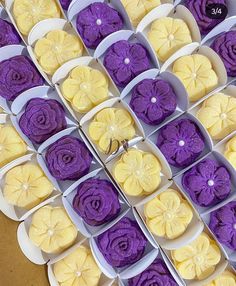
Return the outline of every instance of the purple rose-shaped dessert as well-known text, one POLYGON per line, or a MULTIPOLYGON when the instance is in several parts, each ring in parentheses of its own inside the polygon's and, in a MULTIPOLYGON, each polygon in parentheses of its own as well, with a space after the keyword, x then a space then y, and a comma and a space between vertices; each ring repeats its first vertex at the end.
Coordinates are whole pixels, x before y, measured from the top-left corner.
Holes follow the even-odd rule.
POLYGON ((123 27, 123 20, 121 16, 115 9, 111 8, 108 4, 104 3, 97 2, 90 5, 78 13, 76 25, 78 31, 86 46, 90 48, 96 48, 101 41, 110 34, 122 29, 123 27))
POLYGON ((101 252, 104 256, 106 260, 111 266, 120 268, 121 267, 129 266, 141 259, 144 253, 145 248, 147 243, 147 240, 136 222, 130 219, 125 217, 108 230, 102 234, 98 236, 98 246, 101 252))
POLYGON ((212 17, 209 17, 206 12, 207 6, 211 5, 212 4, 221 4, 226 5, 226 0, 185 0, 185 5, 190 11, 193 15, 199 27, 201 34, 204 35, 211 31, 215 26, 224 20, 223 16, 219 19, 216 19, 212 17))
POLYGON ((34 98, 29 101, 25 107, 25 111, 21 117, 20 116, 19 125, 23 133, 34 143, 39 144, 43 142, 53 135, 66 128, 67 125, 64 108, 58 101, 51 99, 34 98))
POLYGON ((69 6, 72 1, 73 0, 60 0, 60 3, 62 7, 64 10, 68 10, 69 6))
POLYGON ((210 218, 210 222, 209 226, 212 231, 215 235, 219 241, 221 243, 231 249, 235 251, 236 249, 236 201, 232 201, 219 209, 212 212, 210 218))
POLYGON ((168 269, 163 260, 157 258, 147 269, 140 274, 134 277, 128 281, 128 286, 178 286, 168 269))
POLYGON ((228 76, 236 77, 236 31, 230 31, 222 34, 217 37, 213 42, 211 46, 211 47, 221 58, 224 64, 227 71, 228 76))
POLYGON ((204 141, 203 136, 200 131, 197 125, 192 121, 188 119, 179 119, 171 122, 162 128, 161 129, 158 135, 157 141, 157 145, 166 158, 169 164, 176 167, 180 168, 185 167, 193 163, 197 159, 204 149, 204 141))
POLYGON ((230 193, 231 189, 231 181, 230 175, 227 169, 216 161, 211 159, 206 159, 199 163, 195 166, 185 173, 182 179, 182 184, 186 192, 188 192, 190 196, 194 203, 200 206, 205 207, 210 207, 215 205, 226 198, 227 198, 230 193))
POLYGON ((76 196, 73 201, 73 207, 76 212, 82 217, 87 224, 94 226, 98 226, 110 221, 116 217, 119 213, 121 208, 120 203, 118 197, 118 193, 114 186, 108 180, 100 179, 89 179, 79 185, 76 196))
POLYGON ((46 157, 46 164, 49 170, 53 177, 59 180, 76 180, 87 174, 89 171, 91 163, 93 158, 92 155, 83 142, 77 138, 70 135, 68 135, 61 138, 54 143, 50 145, 46 152, 45 159, 46 157))
POLYGON ((43 79, 32 62, 28 57, 21 55, 5 60, 0 63, 0 96, 7 100, 12 101, 20 94, 25 91, 36 86, 40 86, 44 83, 43 79))
POLYGON ((138 43, 130 43, 125 40, 121 40, 111 46, 107 51, 104 58, 104 65, 117 86, 121 87, 125 87, 128 83, 138 75, 143 72, 149 69, 151 66, 148 53, 145 47, 138 43))
POLYGON ((144 122, 149 125, 157 125, 163 121, 175 111, 177 104, 177 99, 175 94, 171 86, 168 82, 161 79, 145 79, 136 85, 132 92, 132 96, 131 98, 130 105, 133 110, 139 119, 140 119, 144 122))
POLYGON ((0 47, 1 47, 9 45, 16 45, 20 43, 21 41, 21 39, 17 32, 12 24, 7 21, 0 18, 0 47))

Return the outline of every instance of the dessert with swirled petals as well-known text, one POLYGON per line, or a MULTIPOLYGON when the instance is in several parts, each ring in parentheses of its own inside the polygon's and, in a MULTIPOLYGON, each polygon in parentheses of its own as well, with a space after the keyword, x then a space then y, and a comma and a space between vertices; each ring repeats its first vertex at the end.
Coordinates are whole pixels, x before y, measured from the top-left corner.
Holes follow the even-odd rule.
POLYGON ((208 284, 203 286, 236 286, 236 275, 233 273, 227 270, 222 273, 223 274, 218 275, 215 279, 208 284))
POLYGON ((27 57, 22 55, 18 55, 6 60, 0 62, 0 96, 4 98, 9 101, 12 101, 18 96, 25 91, 31 88, 38 86, 43 85, 44 81, 36 68, 31 60, 27 57))
POLYGON ((59 180, 76 180, 80 178, 88 173, 92 162, 92 155, 86 146, 84 142, 79 139, 75 137, 70 135, 66 135, 61 138, 54 143, 49 146, 46 152, 45 158, 46 160, 46 164, 52 176, 59 180))
POLYGON ((121 207, 119 200, 118 193, 112 183, 107 180, 98 178, 93 178, 87 180, 79 185, 77 189, 77 193, 73 200, 73 207, 76 212, 82 217, 87 224, 94 226, 98 226, 111 221, 120 213, 121 207))
POLYGON ((151 68, 151 64, 148 52, 145 47, 141 44, 137 43, 129 43, 129 41, 121 40, 112 45, 105 53, 104 61, 104 65, 112 78, 116 85, 120 87, 124 87, 133 79, 138 75, 143 72, 151 68))
POLYGON ((67 11, 71 2, 73 1, 71 0, 59 0, 61 5, 63 9, 67 11))
POLYGON ((117 11, 111 7, 106 3, 95 2, 91 4, 87 7, 78 13, 76 23, 77 29, 82 39, 87 47, 93 49, 97 47, 101 41, 109 35, 113 33, 122 29, 124 25, 123 24, 123 20, 121 16, 118 11, 117 11))
POLYGON ((19 121, 19 125, 22 131, 33 143, 40 144, 49 138, 53 135, 66 128, 67 126, 64 107, 57 100, 51 99, 34 98, 29 101, 26 106, 24 112, 21 116, 19 121))
POLYGON ((15 45, 20 44, 21 40, 20 35, 19 37, 18 33, 13 25, 7 21, 2 19, 0 19, 0 47, 3 47, 9 45, 15 45))

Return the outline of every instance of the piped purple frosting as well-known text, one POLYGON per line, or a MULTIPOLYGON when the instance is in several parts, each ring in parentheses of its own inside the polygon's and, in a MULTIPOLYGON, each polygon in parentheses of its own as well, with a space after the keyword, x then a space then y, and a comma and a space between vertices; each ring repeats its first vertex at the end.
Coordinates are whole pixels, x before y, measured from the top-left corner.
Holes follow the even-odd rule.
POLYGON ((228 197, 230 193, 231 189, 231 180, 230 175, 227 169, 216 161, 212 159, 205 159, 185 173, 182 179, 182 183, 183 187, 189 194, 194 203, 200 206, 205 207, 210 207, 215 205, 228 197))
POLYGON ((58 140, 54 143, 49 146, 46 152, 45 159, 46 157, 46 164, 49 170, 53 177, 59 180, 77 180, 88 173, 93 159, 92 155, 83 142, 77 138, 70 135, 66 135, 58 140))
POLYGON ((142 258, 147 243, 147 239, 141 231, 137 223, 129 218, 125 217, 109 229, 102 234, 98 236, 97 242, 100 250, 106 260, 111 266, 119 268, 132 265, 140 259, 142 258))
POLYGON ((170 84, 166 81, 161 79, 145 79, 138 83, 135 87, 132 92, 132 98, 131 96, 130 106, 137 116, 140 119, 144 122, 149 125, 157 125, 162 122, 174 112, 177 106, 177 99, 173 89, 170 84))
POLYGON ((0 18, 0 47, 3 47, 9 45, 15 45, 20 44, 21 40, 21 39, 13 25, 7 21, 0 18))
POLYGON ((118 193, 112 183, 107 180, 103 179, 92 178, 87 180, 79 185, 76 196, 74 198, 73 203, 73 207, 76 212, 82 217, 87 224, 94 226, 98 226, 108 222, 112 220, 119 214, 121 207, 118 196, 118 193))
POLYGON ((119 12, 112 8, 106 3, 98 2, 91 4, 87 7, 78 13, 76 25, 78 31, 86 46, 93 49, 97 47, 100 42, 109 35, 113 33, 122 29, 123 27, 123 20, 119 12))
POLYGON ((71 2, 73 1, 71 0, 60 0, 60 3, 63 9, 67 11, 71 2))
POLYGON ((151 65, 148 53, 146 49, 142 44, 136 43, 130 43, 125 40, 121 40, 112 45, 105 53, 104 61, 104 65, 112 78, 116 85, 120 87, 124 87, 133 79, 138 75, 143 72, 149 69, 151 65))

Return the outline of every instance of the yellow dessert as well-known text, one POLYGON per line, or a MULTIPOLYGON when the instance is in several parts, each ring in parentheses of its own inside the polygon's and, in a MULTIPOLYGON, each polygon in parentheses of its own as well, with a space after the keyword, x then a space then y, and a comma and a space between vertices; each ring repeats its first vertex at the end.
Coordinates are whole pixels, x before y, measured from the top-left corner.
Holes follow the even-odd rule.
POLYGON ((32 218, 32 221, 29 230, 29 237, 33 243, 43 251, 47 253, 59 253, 72 245, 75 240, 77 236, 78 232, 76 228, 68 216, 66 212, 63 207, 44 206, 35 212, 32 218))
POLYGON ((221 253, 219 248, 214 240, 210 239, 208 235, 203 232, 200 236, 191 243, 187 245, 176 250, 171 251, 171 255, 175 266, 179 272, 183 279, 190 280, 196 279, 197 280, 202 280, 208 277, 214 272, 217 265, 220 261, 221 257, 221 253))
POLYGON ((55 263, 53 269, 54 274, 56 279, 59 283, 60 286, 98 286, 101 274, 101 270, 98 267, 94 259, 90 250, 84 246, 80 246, 72 253, 67 256, 63 259, 55 263))
POLYGON ((121 157, 115 164, 112 172, 113 172, 114 177, 121 187, 126 194, 132 196, 136 196, 147 195, 155 191, 158 187, 160 185, 161 179, 160 173, 161 169, 161 165, 159 161, 153 154, 136 149, 133 148, 124 153, 121 157))
POLYGON ((99 149, 102 153, 106 153, 110 146, 111 142, 114 142, 111 147, 111 152, 115 150, 118 146, 115 141, 121 142, 124 140, 129 140, 135 137, 135 132, 134 121, 128 111, 124 109, 118 108, 105 108, 98 112, 89 126, 89 135, 93 142, 97 145, 99 149))
POLYGON ((164 17, 154 21, 151 26, 151 28, 148 34, 148 38, 158 57, 161 61, 165 61, 174 53, 185 45, 192 43, 191 33, 186 23, 181 19, 176 19, 169 17, 164 17))
POLYGON ((57 4, 55 0, 14 0, 13 9, 13 15, 15 19, 17 27, 23 35, 27 36, 34 25, 41 21, 45 19, 54 18, 60 18, 61 14, 59 7, 57 4))
POLYGON ((216 93, 216 94, 205 100, 197 114, 197 118, 200 120, 203 125, 207 130, 213 139, 222 139, 236 129, 236 98, 226 95, 222 93, 216 93))
POLYGON ((30 162, 15 167, 9 170, 6 174, 5 178, 5 182, 3 190, 3 194, 5 198, 8 203, 25 209, 29 209, 37 205, 47 198, 52 193, 54 188, 50 181, 49 181, 40 167, 36 164, 30 162))
POLYGON ((169 239, 173 239, 178 237, 182 235, 185 231, 192 219, 193 213, 191 208, 187 201, 182 198, 176 190, 169 189, 159 195, 146 204, 144 208, 144 213, 146 218, 146 222, 152 233, 160 237, 165 237, 169 239))
POLYGON ((236 286, 236 276, 232 273, 228 271, 225 271, 214 280, 210 283, 204 286, 236 286))
POLYGON ((86 113, 94 107, 107 99, 109 95, 109 91, 108 87, 109 83, 107 77, 103 73, 98 70, 85 66, 78 66, 72 70, 68 78, 62 83, 61 88, 62 93, 66 100, 70 102, 74 110, 81 113, 86 113))
POLYGON ((188 93, 190 102, 194 102, 200 99, 211 91, 218 86, 218 79, 217 75, 213 69, 212 65, 210 61, 206 56, 198 54, 193 55, 183 56, 176 60, 173 65, 173 72, 181 81, 185 87, 188 93))
POLYGON ((27 147, 25 143, 17 132, 12 126, 8 125, 1 125, 0 123, 0 167, 4 167, 3 166, 19 157, 24 156, 27 152, 27 147))
POLYGON ((47 34, 44 38, 38 40, 35 45, 34 51, 37 59, 44 72, 52 76, 58 68, 66 62, 70 60, 81 56, 83 52, 83 45, 78 37, 62 30, 53 30, 47 34))
POLYGON ((129 17, 132 24, 136 27, 145 15, 147 14, 153 9, 161 5, 161 0, 121 0, 122 3, 129 17))
POLYGON ((224 153, 225 158, 230 162, 232 166, 236 169, 236 136, 234 136, 231 140, 230 139, 226 145, 226 149, 224 153))

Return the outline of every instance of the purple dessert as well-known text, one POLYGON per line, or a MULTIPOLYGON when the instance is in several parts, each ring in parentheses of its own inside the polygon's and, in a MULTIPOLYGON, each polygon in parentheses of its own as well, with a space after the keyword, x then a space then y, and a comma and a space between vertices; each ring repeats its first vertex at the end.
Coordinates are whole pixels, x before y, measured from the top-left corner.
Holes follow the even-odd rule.
POLYGON ((22 131, 33 143, 40 144, 49 138, 53 135, 66 128, 67 125, 64 108, 58 101, 51 99, 34 98, 29 101, 28 102, 25 108, 25 110, 19 121, 19 125, 22 131))
POLYGON ((145 248, 147 243, 147 239, 141 231, 137 223, 130 219, 125 217, 108 230, 103 233, 104 234, 99 235, 97 240, 98 246, 101 252, 104 256, 106 260, 111 266, 120 268, 121 267, 129 266, 141 259, 144 253, 145 248))
POLYGON ((128 281, 128 286, 178 286, 168 269, 163 260, 156 258, 154 262, 144 271, 140 274, 134 277, 128 281))
POLYGON ((71 0, 60 0, 60 3, 63 9, 67 11, 71 2, 73 1, 71 0))
POLYGON ((76 196, 73 201, 73 207, 76 212, 82 217, 87 224, 94 226, 98 226, 108 222, 115 218, 119 213, 121 208, 118 196, 118 192, 109 180, 99 179, 89 179, 79 185, 76 196))
POLYGON ((31 60, 27 56, 19 55, 6 60, 0 62, 0 96, 7 100, 12 101, 19 95, 23 92, 31 88, 38 86, 43 85, 44 81, 31 60))
POLYGON ((178 119, 180 120, 175 120, 169 123, 161 129, 158 135, 157 141, 157 145, 166 158, 169 164, 175 167, 180 168, 186 167, 194 162, 200 155, 203 151, 205 145, 203 136, 197 125, 191 120, 187 119, 178 119))
POLYGON ((21 39, 17 32, 12 24, 7 21, 0 18, 0 47, 3 47, 9 45, 15 45, 20 44, 21 40, 21 39))
POLYGON ((231 249, 235 251, 236 249, 236 201, 232 201, 219 209, 212 212, 210 218, 210 222, 209 226, 212 231, 215 235, 219 241, 221 243, 231 249))
POLYGON ((130 43, 125 40, 121 40, 112 45, 107 51, 104 58, 104 66, 105 66, 116 85, 120 87, 124 87, 133 79, 138 75, 143 72, 149 69, 151 66, 148 53, 145 47, 138 43, 130 43))
POLYGON ((211 47, 221 58, 224 64, 227 71, 228 76, 236 77, 236 32, 235 30, 233 31, 226 32, 216 37, 216 38, 212 44, 211 47))
POLYGON ((212 4, 221 4, 226 5, 226 0, 185 0, 185 5, 190 11, 193 15, 199 27, 201 34, 204 35, 211 31, 214 27, 224 20, 224 18, 216 19, 207 15, 206 10, 207 6, 211 5, 212 4))
POLYGON ((210 207, 215 205, 226 198, 227 198, 230 193, 231 189, 231 180, 230 175, 227 169, 216 161, 211 159, 206 159, 202 161, 185 173, 182 179, 182 183, 183 187, 189 194, 194 203, 200 206, 205 207, 210 207))
POLYGON ((123 20, 121 16, 115 9, 111 8, 108 4, 104 3, 98 2, 91 4, 87 7, 78 13, 76 25, 79 33, 85 44, 89 48, 96 48, 101 41, 109 35, 123 28, 123 20))
POLYGON ((177 99, 173 89, 170 84, 166 81, 161 79, 145 79, 137 84, 133 90, 131 99, 130 106, 137 116, 140 119, 144 122, 149 125, 157 125, 163 121, 175 111, 177 104, 177 99))
POLYGON ((70 135, 68 135, 61 138, 54 143, 49 146, 46 152, 45 159, 46 157, 46 164, 49 170, 53 177, 59 180, 77 180, 88 173, 92 162, 93 157, 90 152, 82 141, 77 138, 70 135))

